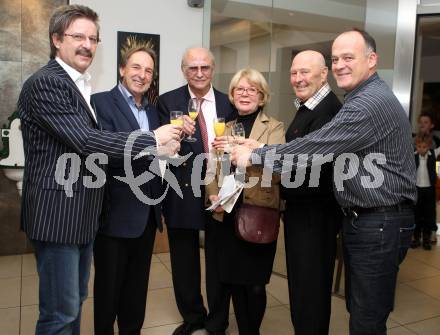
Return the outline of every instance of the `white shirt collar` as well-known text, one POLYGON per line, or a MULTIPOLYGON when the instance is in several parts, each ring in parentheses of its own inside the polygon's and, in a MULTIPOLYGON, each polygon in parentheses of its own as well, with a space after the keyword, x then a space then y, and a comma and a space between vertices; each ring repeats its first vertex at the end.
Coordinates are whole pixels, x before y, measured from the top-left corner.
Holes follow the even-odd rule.
POLYGON ((66 63, 61 59, 61 58, 57 57, 55 59, 60 65, 68 74, 75 83, 79 80, 82 80, 86 82, 90 81, 91 77, 91 75, 87 72, 81 73, 66 63))
MULTIPOLYGON (((215 102, 215 97, 212 84, 211 83, 209 91, 202 97, 204 100, 212 102, 215 102)), ((196 96, 191 90, 191 89, 188 84, 188 88, 190 95, 191 98, 196 98, 196 96)))
POLYGON ((90 80, 92 76, 88 72, 82 73, 78 72, 78 71, 67 64, 60 58, 56 57, 55 59, 66 72, 73 81, 79 90, 84 99, 88 106, 96 122, 97 122, 97 118, 95 113, 93 109, 90 104, 91 88, 90 80))
POLYGON ((416 150, 413 152, 417 155, 419 155, 419 157, 425 158, 431 155, 431 150, 428 150, 426 154, 424 155, 419 154, 417 150, 416 150))

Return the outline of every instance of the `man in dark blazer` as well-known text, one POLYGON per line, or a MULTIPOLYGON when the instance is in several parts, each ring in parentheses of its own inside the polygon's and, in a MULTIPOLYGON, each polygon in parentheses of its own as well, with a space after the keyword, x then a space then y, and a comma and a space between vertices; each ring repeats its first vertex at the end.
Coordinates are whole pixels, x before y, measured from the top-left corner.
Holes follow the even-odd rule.
MULTIPOLYGON (((322 166, 318 187, 309 187, 310 169, 306 169, 306 177, 302 185, 296 188, 290 188, 282 187, 282 195, 286 202, 286 206, 284 218, 285 245, 291 316, 296 335, 321 335, 328 334, 331 309, 331 296, 336 247, 336 237, 342 221, 342 213, 336 201, 333 191, 333 178, 332 163, 327 163, 322 166)), ((331 90, 327 82, 328 69, 325 64, 324 58, 319 52, 308 50, 298 53, 293 59, 290 71, 290 81, 296 96, 295 104, 297 108, 297 112, 286 133, 286 142, 306 135, 318 129, 331 120, 341 107, 341 103, 331 90)))
MULTIPOLYGON (((100 227, 94 243, 94 264, 95 268, 94 289, 94 321, 95 333, 102 335, 114 333, 114 323, 117 318, 119 334, 140 334, 144 320, 150 267, 156 228, 162 229, 160 218, 160 205, 153 205, 155 200, 161 197, 162 186, 161 177, 157 176, 141 186, 141 191, 153 201, 149 204, 137 198, 128 185, 114 177, 124 175, 124 166, 123 159, 110 159, 108 167, 106 189, 100 227)), ((92 95, 92 103, 97 113, 99 123, 103 129, 116 132, 129 132, 140 129, 145 130, 153 130, 159 127, 159 119, 157 109, 149 103, 145 95, 151 84, 155 73, 156 53, 146 45, 134 43, 122 51, 120 67, 121 82, 110 91, 92 95)), ((135 177, 149 169, 149 162, 144 159, 132 160, 132 168, 135 177)))
MULTIPOLYGON (((172 188, 168 192, 163 203, 163 213, 168 231, 173 283, 177 306, 184 320, 183 324, 176 329, 173 334, 178 335, 190 334, 196 330, 206 327, 208 331, 212 333, 218 329, 227 329, 223 325, 219 325, 206 319, 206 312, 201 293, 201 288, 199 231, 208 228, 207 224, 209 217, 204 208, 205 200, 204 186, 201 187, 201 197, 196 197, 193 192, 191 182, 191 176, 195 156, 202 153, 208 153, 215 135, 213 127, 214 117, 223 117, 228 120, 234 117, 235 112, 226 95, 213 88, 211 83, 215 66, 213 54, 205 48, 192 48, 185 51, 182 59, 181 68, 184 76, 188 84, 161 95, 158 101, 158 107, 160 114, 161 124, 166 124, 170 122, 170 111, 179 110, 187 114, 189 98, 195 98, 201 101, 201 111, 198 116, 195 134, 196 142, 181 142, 180 156, 191 154, 190 158, 180 166, 170 168, 178 180, 183 194, 183 199, 172 188)), ((212 294, 216 290, 210 290, 209 283, 210 274, 209 265, 209 242, 206 236, 205 241, 205 251, 208 303, 212 294)), ((202 175, 206 171, 204 165, 202 175)))
MULTIPOLYGON (((19 98, 18 107, 23 135, 26 164, 24 172, 21 225, 34 247, 39 277, 39 317, 36 327, 36 334, 80 334, 81 303, 87 298, 87 287, 92 256, 92 245, 98 226, 98 222, 104 191, 105 173, 97 164, 106 163, 108 157, 123 157, 129 133, 116 133, 101 131, 94 112, 90 105, 90 76, 86 71, 93 59, 99 39, 98 15, 88 7, 77 5, 59 7, 50 19, 49 30, 51 54, 49 63, 39 70, 26 81, 19 98)), ((132 157, 143 151, 150 155, 156 152, 156 147, 178 139, 181 127, 158 128, 154 133, 143 132, 132 142, 132 157)))

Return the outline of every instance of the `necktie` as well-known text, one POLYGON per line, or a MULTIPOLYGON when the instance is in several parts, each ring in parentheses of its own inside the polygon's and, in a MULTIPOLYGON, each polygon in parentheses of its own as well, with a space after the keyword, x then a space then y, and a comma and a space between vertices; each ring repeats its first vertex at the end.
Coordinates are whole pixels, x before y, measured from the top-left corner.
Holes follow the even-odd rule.
POLYGON ((204 151, 205 153, 209 153, 209 149, 208 136, 207 128, 204 116, 202 110, 202 104, 204 100, 202 97, 200 100, 199 98, 199 110, 198 121, 200 129, 203 145, 204 151))

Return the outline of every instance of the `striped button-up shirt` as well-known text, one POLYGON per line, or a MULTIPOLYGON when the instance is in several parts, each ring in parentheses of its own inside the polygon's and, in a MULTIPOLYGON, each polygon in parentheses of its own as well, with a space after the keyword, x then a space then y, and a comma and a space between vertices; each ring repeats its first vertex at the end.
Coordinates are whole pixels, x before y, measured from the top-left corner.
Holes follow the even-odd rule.
POLYGON ((254 154, 259 155, 262 162, 268 167, 272 166, 275 172, 280 173, 287 166, 285 162, 290 161, 293 169, 298 169, 308 166, 312 166, 313 161, 310 156, 314 154, 333 156, 335 160, 334 177, 334 187, 336 198, 342 207, 348 207, 357 206, 366 208, 371 207, 393 205, 408 199, 415 202, 416 196, 416 174, 410 125, 407 117, 402 107, 396 97, 385 83, 377 74, 374 74, 355 89, 346 95, 343 107, 334 118, 320 129, 305 136, 282 145, 268 146, 254 150, 254 154), (307 163, 298 158, 298 154, 307 154, 309 158, 307 163))

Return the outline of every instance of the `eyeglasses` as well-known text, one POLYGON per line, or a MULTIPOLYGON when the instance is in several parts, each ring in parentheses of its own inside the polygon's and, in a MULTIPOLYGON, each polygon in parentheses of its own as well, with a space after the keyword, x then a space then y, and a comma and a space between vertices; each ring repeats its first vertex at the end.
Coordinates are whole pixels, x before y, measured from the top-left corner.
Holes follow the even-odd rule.
POLYGON ((239 95, 243 95, 246 91, 246 94, 250 96, 254 96, 258 94, 259 92, 259 90, 254 87, 250 87, 246 88, 242 87, 237 87, 235 88, 234 89, 234 93, 238 94, 239 95))
POLYGON ((94 36, 88 36, 79 33, 71 34, 64 33, 64 36, 68 36, 73 38, 75 41, 80 42, 84 42, 88 39, 90 42, 90 43, 95 45, 99 43, 101 41, 98 37, 94 36))
POLYGON ((199 69, 203 74, 205 74, 209 73, 212 69, 213 68, 209 65, 203 65, 201 66, 185 66, 186 69, 189 73, 194 74, 198 73, 199 69))

